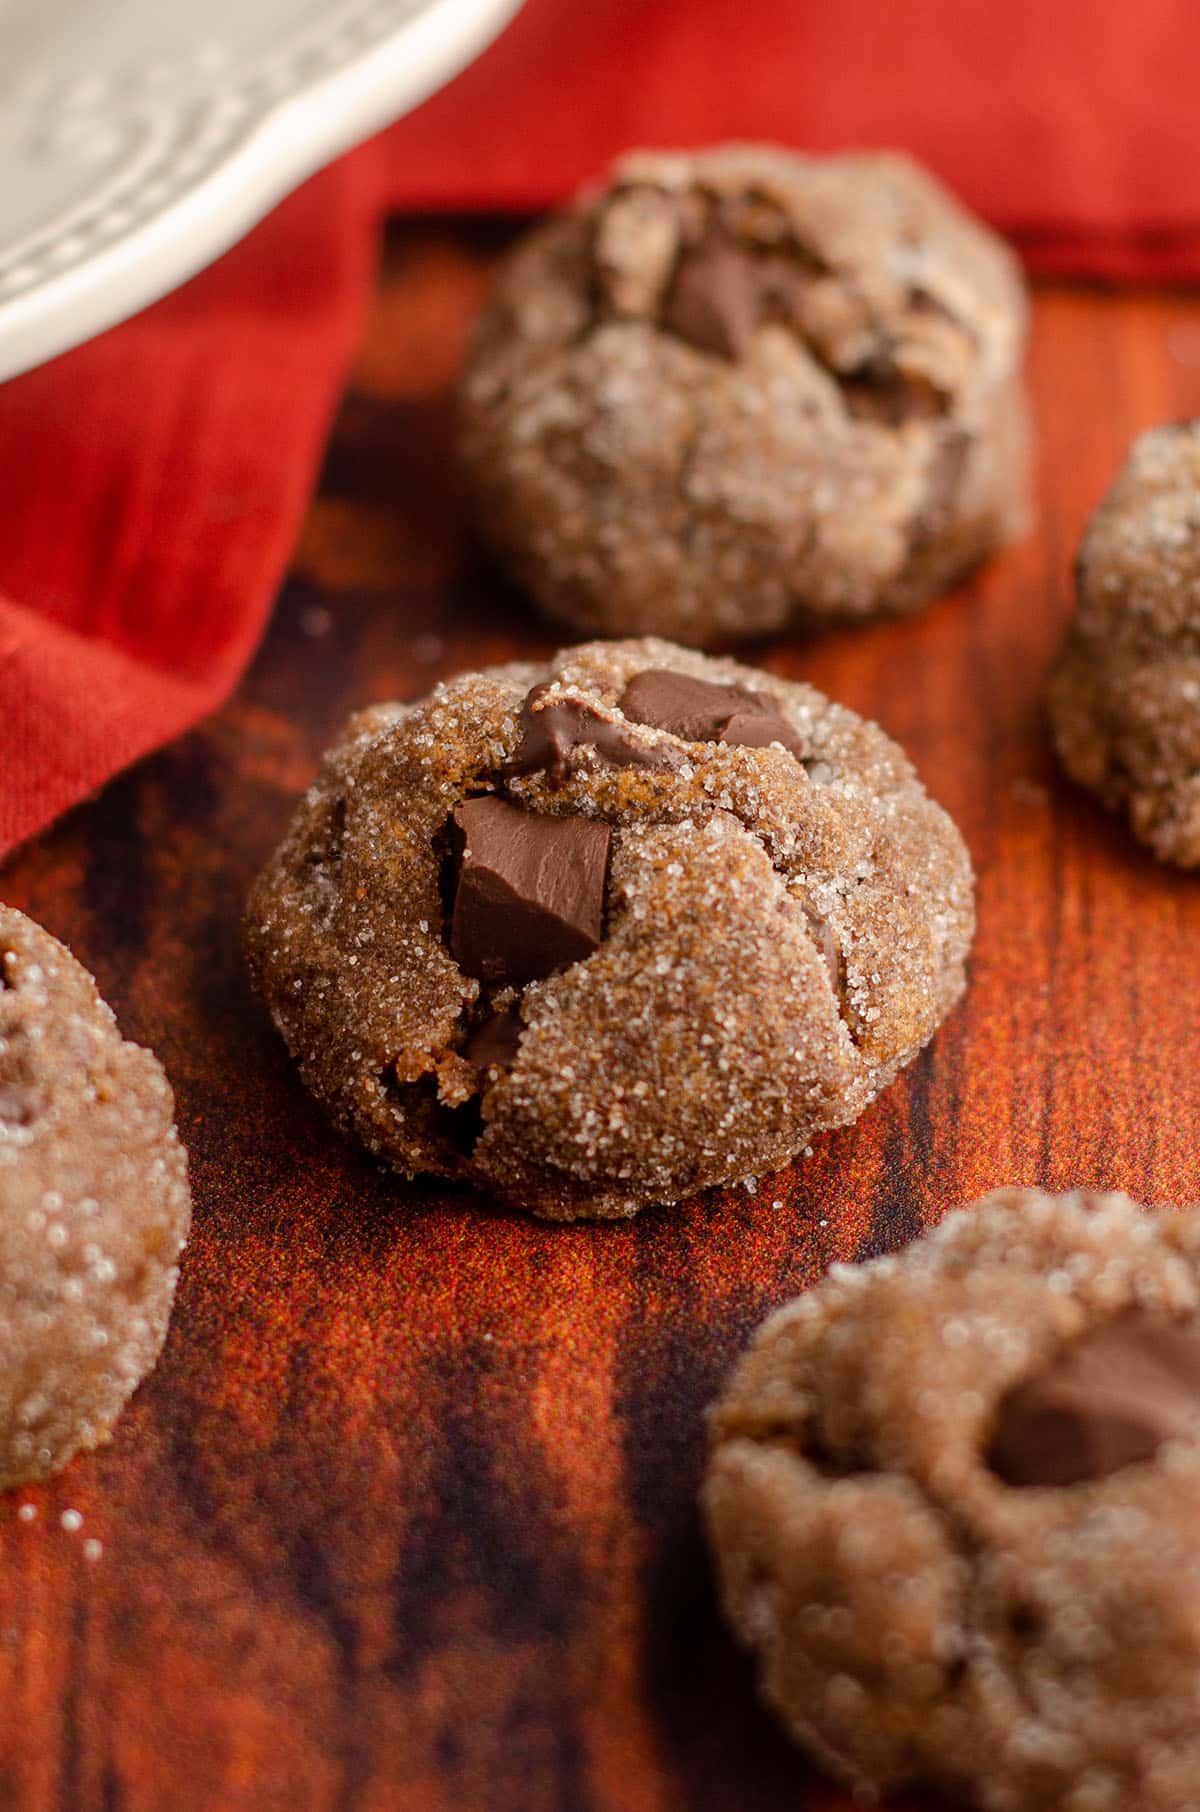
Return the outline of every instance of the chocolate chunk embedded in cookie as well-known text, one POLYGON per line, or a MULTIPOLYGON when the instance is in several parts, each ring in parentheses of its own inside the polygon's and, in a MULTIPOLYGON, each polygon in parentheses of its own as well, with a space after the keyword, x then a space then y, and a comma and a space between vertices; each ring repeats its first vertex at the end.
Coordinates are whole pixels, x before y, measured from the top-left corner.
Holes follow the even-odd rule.
POLYGON ((1200 1214, 1150 1216, 1121 1195, 1053 1197, 1009 1189, 954 1215, 899 1255, 835 1273, 765 1323, 712 1413, 712 1445, 703 1501, 727 1611, 741 1638, 758 1652, 763 1693, 794 1735, 868 1796, 909 1783, 936 1784, 993 1812, 1186 1812, 1200 1778, 1200 1343, 1200 1214))
POLYGON ((1200 421, 1152 429, 1136 441, 1111 491, 1094 513, 1083 538, 1076 569, 1077 611, 1067 649, 1050 687, 1050 712, 1059 757, 1070 776, 1127 817, 1134 834, 1161 860, 1189 869, 1200 867, 1200 421))
POLYGON ((578 815, 559 817, 522 809, 493 794, 465 800, 453 810, 453 824, 463 838, 455 874, 448 948, 463 971, 498 988, 517 986, 551 975, 590 955, 599 946, 604 907, 610 835, 608 826, 578 815))
POLYGON ((463 389, 463 451, 485 533, 544 609, 579 632, 667 634, 693 644, 919 604, 938 592, 1023 525, 1027 484, 1025 412, 1018 374, 1025 329, 1025 295, 1015 259, 921 169, 897 155, 801 156, 769 147, 727 146, 692 155, 636 153, 619 161, 606 184, 527 237, 510 257, 479 327, 463 389))
POLYGON ((172 1093, 154 1056, 123 1039, 91 978, 61 945, 20 913, 0 905, 0 1488, 48 1475, 78 1452, 104 1443, 129 1395, 156 1361, 165 1336, 191 1210, 185 1155, 174 1128, 172 1093))
POLYGON ((1008 1483, 1019 1485, 1066 1485, 1103 1478, 1127 1465, 1151 1458, 1166 1440, 1200 1434, 1200 1326, 1179 1326, 1147 1311, 1133 1310, 1069 1345, 1055 1362, 1014 1388, 1000 1404, 988 1452, 988 1465, 1008 1483))
POLYGON ((884 733, 810 689, 654 640, 567 648, 546 665, 507 666, 459 677, 415 705, 368 710, 333 751, 249 901, 245 933, 252 970, 311 1089, 373 1149, 404 1171, 459 1177, 515 1205, 551 1218, 619 1215, 786 1163, 817 1131, 853 1120, 930 1037, 959 994, 973 922, 971 870, 959 836, 884 733))

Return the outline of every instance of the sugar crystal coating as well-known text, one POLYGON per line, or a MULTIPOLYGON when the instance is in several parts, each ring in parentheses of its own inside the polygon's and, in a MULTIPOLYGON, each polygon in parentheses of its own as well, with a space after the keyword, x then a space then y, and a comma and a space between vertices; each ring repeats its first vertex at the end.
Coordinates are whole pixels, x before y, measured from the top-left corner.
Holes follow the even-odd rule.
POLYGON ((759 1660, 762 1693, 798 1740, 869 1797, 912 1783, 934 1783, 992 1812, 1191 1812, 1200 1775, 1200 1429, 1190 1412, 1200 1314, 1200 1213, 1148 1215, 1125 1197, 1005 1190, 953 1215, 903 1252, 859 1267, 845 1266, 765 1322, 713 1411, 704 1508, 728 1617, 759 1660), (1040 1400, 1091 1418, 1102 1441, 1070 1484, 1001 1477, 994 1465, 999 1429, 1014 1456, 1014 1403, 1030 1415, 1040 1400), (1156 1423, 1152 1439, 1128 1440, 1130 1423, 1156 1423))
POLYGON ((191 1211, 186 1156, 173 1124, 173 1094, 153 1055, 123 1040, 91 977, 57 941, 14 909, 0 906, 0 1488, 48 1476, 80 1450, 102 1445, 133 1389, 155 1363, 164 1340, 191 1211))
POLYGON ((1027 305, 1016 260, 920 167, 895 154, 806 157, 765 146, 731 145, 691 154, 637 152, 618 161, 605 184, 527 236, 509 257, 478 328, 462 391, 462 450, 484 532, 546 612, 581 633, 660 633, 697 646, 811 620, 850 618, 925 602, 1025 524, 1027 418, 1019 377, 1027 305))
POLYGON ((853 1120, 927 1041, 959 995, 974 920, 970 865, 955 826, 926 796, 903 753, 878 729, 804 686, 648 639, 569 647, 544 666, 516 665, 460 675, 413 705, 375 707, 352 720, 253 891, 246 914, 250 966, 307 1083, 339 1120, 403 1172, 460 1177, 512 1204, 548 1217, 611 1216, 777 1168, 805 1148, 815 1132, 853 1120), (495 984, 475 949, 472 975, 453 959, 454 823, 464 800, 493 797, 528 812, 610 831, 601 938, 593 953, 521 988, 495 984), (656 668, 752 691, 778 712, 791 748, 691 741, 626 717, 619 703, 634 676, 656 668), (571 734, 545 746, 544 771, 513 759, 527 741, 530 698, 540 711, 570 705, 571 734), (646 762, 610 756, 627 743, 647 752, 646 762))

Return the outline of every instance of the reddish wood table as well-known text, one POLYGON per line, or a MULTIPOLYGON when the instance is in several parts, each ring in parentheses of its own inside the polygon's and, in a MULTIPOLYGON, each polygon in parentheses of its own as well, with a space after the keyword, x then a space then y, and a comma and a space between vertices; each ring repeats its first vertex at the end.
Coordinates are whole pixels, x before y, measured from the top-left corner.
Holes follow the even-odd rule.
POLYGON ((979 870, 979 930, 968 999, 927 1052, 872 1111, 752 1199, 735 1189, 618 1227, 547 1228, 458 1191, 397 1183, 329 1132, 248 993, 238 953, 238 916, 247 884, 348 710, 368 700, 419 695, 442 674, 554 645, 470 545, 450 474, 451 392, 467 326, 504 233, 430 225, 394 232, 365 346, 332 439, 323 480, 267 643, 235 702, 202 730, 142 766, 0 870, 0 894, 63 936, 94 971, 127 1031, 157 1049, 173 1078, 194 1172, 197 1218, 167 1352, 107 1451, 0 1505, 0 1806, 15 1812, 830 1812, 841 1807, 754 1706, 750 1671, 720 1627, 694 1513, 704 1406, 755 1321, 829 1264, 890 1248, 954 1205, 1003 1182, 1123 1187, 1146 1200, 1185 1200, 1197 1190, 1199 882, 1164 873, 1056 775, 1048 755, 1040 695, 1070 607, 1068 569, 1082 523, 1137 429, 1200 409, 1200 306, 1190 299, 1049 288, 1039 294, 1031 366, 1041 429, 1041 522, 1034 537, 920 617, 759 651, 772 670, 809 679, 891 730, 964 830, 979 870))

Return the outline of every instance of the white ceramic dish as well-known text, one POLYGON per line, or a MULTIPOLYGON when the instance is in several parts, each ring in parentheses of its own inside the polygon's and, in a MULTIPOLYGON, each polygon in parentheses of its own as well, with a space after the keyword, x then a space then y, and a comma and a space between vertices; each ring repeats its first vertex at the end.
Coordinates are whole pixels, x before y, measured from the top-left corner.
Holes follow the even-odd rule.
POLYGON ((516 11, 520 0, 0 0, 0 380, 38 364, 135 312, 197 271, 240 237, 288 191, 330 158, 413 107, 468 62, 516 11))

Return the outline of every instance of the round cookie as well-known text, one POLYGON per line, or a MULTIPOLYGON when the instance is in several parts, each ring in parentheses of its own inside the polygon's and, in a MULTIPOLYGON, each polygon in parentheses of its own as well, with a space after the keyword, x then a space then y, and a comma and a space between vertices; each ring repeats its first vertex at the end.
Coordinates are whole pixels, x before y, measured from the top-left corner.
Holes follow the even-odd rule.
POLYGON ((1155 428, 1138 438, 1111 491, 1092 516, 1082 542, 1076 570, 1077 612, 1065 656, 1051 683, 1050 712, 1058 754, 1069 776, 1098 795, 1109 809, 1126 813, 1134 835, 1162 860, 1186 868, 1200 867, 1200 421, 1155 428))
POLYGON ((0 905, 0 1489, 51 1474, 78 1452, 106 1442, 125 1402, 155 1362, 164 1341, 191 1210, 186 1157, 173 1124, 173 1096, 159 1064, 149 1052, 123 1040, 91 977, 56 940, 17 911, 0 905))
POLYGON ((766 1321, 712 1413, 710 1463, 702 1497, 726 1609, 741 1639, 758 1652, 762 1692, 798 1740, 868 1797, 907 1783, 938 1784, 992 1812, 1179 1812, 1195 1804, 1200 1751, 1200 1215, 1148 1216, 1122 1195, 1052 1197, 1009 1189, 952 1216, 900 1255, 846 1267, 766 1321))
POLYGON ((546 612, 579 632, 665 634, 697 647, 810 622, 912 608, 940 592, 1026 522, 1026 412, 1018 375, 1025 334, 1026 298, 1015 258, 923 169, 895 153, 811 158, 765 146, 729 146, 690 155, 641 152, 621 159, 606 183, 527 236, 510 255, 477 330, 462 393, 462 450, 484 534, 546 612))
POLYGON ((514 665, 461 675, 416 704, 374 707, 352 721, 253 891, 245 924, 250 966, 310 1089, 371 1148, 402 1171, 458 1178, 544 1217, 617 1216, 787 1163, 817 1131, 853 1120, 927 1041, 959 995, 973 923, 971 868, 959 835, 884 732, 804 686, 647 639, 570 647, 545 665, 514 665))

